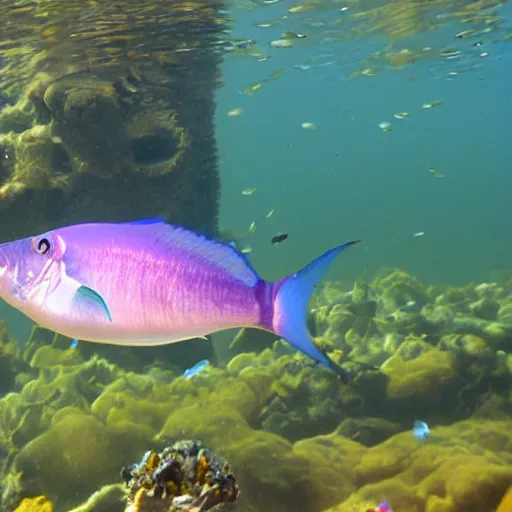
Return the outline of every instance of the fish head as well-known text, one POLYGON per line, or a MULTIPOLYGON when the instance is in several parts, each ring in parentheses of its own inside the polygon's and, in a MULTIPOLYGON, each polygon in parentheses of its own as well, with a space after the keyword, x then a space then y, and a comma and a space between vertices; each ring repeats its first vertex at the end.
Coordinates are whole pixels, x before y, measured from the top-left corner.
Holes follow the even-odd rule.
POLYGON ((47 233, 7 243, 0 244, 0 297, 10 304, 30 316, 29 312, 35 308, 40 308, 49 294, 58 287, 63 273, 66 245, 62 237, 55 232, 47 232, 47 233))

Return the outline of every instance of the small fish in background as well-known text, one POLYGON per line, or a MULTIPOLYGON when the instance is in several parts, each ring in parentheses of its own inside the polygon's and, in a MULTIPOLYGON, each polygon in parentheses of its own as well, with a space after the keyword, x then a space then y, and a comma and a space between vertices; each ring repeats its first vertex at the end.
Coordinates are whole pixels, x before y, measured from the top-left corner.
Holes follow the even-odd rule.
POLYGON ((311 122, 303 122, 301 125, 303 129, 307 129, 312 130, 316 129, 316 127, 315 123, 311 122))
POLYGON ((196 376, 204 371, 209 365, 210 364, 208 360, 202 360, 196 364, 192 367, 186 370, 185 371, 183 375, 186 380, 188 380, 193 377, 196 376))
POLYGON ((435 176, 437 178, 444 178, 445 176, 444 174, 437 171, 438 170, 430 166, 429 171, 429 172, 435 176))
POLYGON ((423 232, 417 232, 412 235, 414 237, 420 237, 424 236, 425 233, 423 232))
POLYGON ((271 239, 271 243, 274 244, 278 244, 287 239, 288 238, 288 234, 284 233, 283 234, 279 234, 272 237, 271 239))
POLYGON ((240 108, 236 108, 229 111, 227 115, 230 117, 237 117, 241 115, 244 112, 244 108, 242 107, 238 107, 240 108))
POLYGON ((77 339, 73 339, 70 344, 69 347, 70 349, 74 349, 78 345, 78 341, 77 339))
POLYGON ((368 509, 367 510, 366 512, 392 512, 392 511, 387 502, 383 501, 376 507, 368 509))
POLYGON ((424 103, 422 106, 423 109, 429 109, 440 106, 444 103, 442 100, 435 100, 429 103, 424 103))
POLYGON ((415 421, 413 428, 413 435, 418 439, 422 441, 426 439, 430 434, 430 429, 426 422, 420 421, 415 421))
POLYGON ((392 130, 392 126, 390 122, 384 121, 378 124, 379 128, 384 132, 391 132, 392 130))
POLYGON ((242 190, 242 195, 244 195, 249 196, 254 194, 257 190, 256 188, 249 188, 242 190))

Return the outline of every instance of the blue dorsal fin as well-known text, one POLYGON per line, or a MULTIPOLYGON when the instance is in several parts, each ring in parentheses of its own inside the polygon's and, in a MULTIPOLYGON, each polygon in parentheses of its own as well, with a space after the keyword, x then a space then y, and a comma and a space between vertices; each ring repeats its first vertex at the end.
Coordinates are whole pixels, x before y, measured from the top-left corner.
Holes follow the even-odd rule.
POLYGON ((162 224, 166 223, 165 219, 160 217, 155 217, 157 218, 152 218, 139 220, 128 222, 125 224, 138 225, 161 224, 162 224))

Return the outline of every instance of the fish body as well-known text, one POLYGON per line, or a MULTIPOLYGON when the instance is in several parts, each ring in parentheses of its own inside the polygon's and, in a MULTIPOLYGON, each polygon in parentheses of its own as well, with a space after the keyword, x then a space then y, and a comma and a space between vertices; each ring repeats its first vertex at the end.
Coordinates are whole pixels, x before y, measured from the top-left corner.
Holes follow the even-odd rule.
POLYGON ((203 372, 209 365, 209 361, 205 359, 199 362, 192 367, 186 370, 185 371, 183 375, 185 379, 189 380, 191 378, 203 372))
POLYGON ((284 234, 278 234, 271 238, 271 243, 274 244, 278 244, 287 239, 288 238, 288 234, 284 234))
POLYGON ((423 441, 424 440, 430 435, 430 429, 427 423, 426 423, 422 421, 415 421, 413 428, 413 435, 418 439, 423 441))
POLYGON ((193 232, 167 224, 159 219, 129 223, 107 223, 81 224, 56 229, 47 233, 0 245, 0 297, 41 325, 73 339, 110 344, 154 346, 200 337, 221 330, 240 327, 260 328, 277 334, 314 359, 344 376, 345 372, 316 347, 306 325, 306 310, 313 288, 339 253, 354 241, 332 249, 297 273, 275 282, 263 281, 243 256, 232 246, 207 239, 193 232))

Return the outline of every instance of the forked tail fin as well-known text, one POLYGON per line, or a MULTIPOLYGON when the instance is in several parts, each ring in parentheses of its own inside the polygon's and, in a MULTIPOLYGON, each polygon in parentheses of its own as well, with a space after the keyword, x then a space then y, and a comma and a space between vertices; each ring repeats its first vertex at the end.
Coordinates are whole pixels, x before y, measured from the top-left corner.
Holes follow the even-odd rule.
POLYGON ((329 250, 298 272, 274 283, 273 306, 274 313, 272 323, 273 331, 299 350, 334 371, 345 380, 349 380, 349 373, 335 363, 323 352, 316 346, 307 326, 307 306, 315 286, 320 280, 338 254, 346 248, 360 241, 351 241, 329 250))

